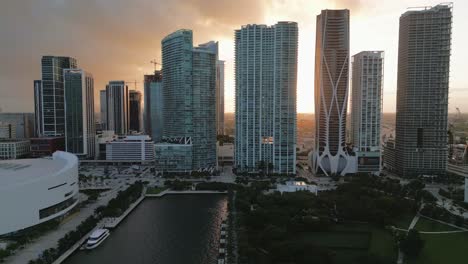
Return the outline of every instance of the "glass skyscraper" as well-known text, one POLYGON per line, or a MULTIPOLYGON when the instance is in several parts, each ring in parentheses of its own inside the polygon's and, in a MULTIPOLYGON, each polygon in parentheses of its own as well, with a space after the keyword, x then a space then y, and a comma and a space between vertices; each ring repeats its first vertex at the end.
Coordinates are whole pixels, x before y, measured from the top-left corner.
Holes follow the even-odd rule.
POLYGON ((162 76, 161 71, 155 71, 154 75, 144 75, 144 89, 145 111, 144 115, 145 125, 145 130, 148 135, 150 135, 155 143, 160 142, 162 138, 163 122, 163 105, 162 82, 162 76))
POLYGON ((219 53, 218 42, 212 41, 205 43, 198 46, 200 48, 208 49, 216 53, 216 119, 217 135, 224 135, 224 61, 219 60, 219 53))
POLYGON ((396 129, 395 139, 396 159, 396 171, 401 176, 438 175, 444 175, 447 169, 448 149, 447 144, 449 72, 451 47, 452 19, 452 4, 442 4, 431 8, 416 9, 405 12, 400 18, 398 64, 396 129))
POLYGON ((132 131, 141 132, 141 92, 140 92, 136 90, 130 90, 129 93, 129 114, 130 118, 129 122, 130 130, 132 131))
POLYGON ((256 172, 262 170, 271 173, 296 174, 296 108, 297 74, 298 44, 298 27, 296 22, 279 22, 273 26, 259 25, 247 25, 235 31, 235 119, 236 123, 235 154, 235 165, 238 172, 256 172))
POLYGON ((94 81, 92 75, 80 69, 64 69, 65 112, 66 119, 65 124, 65 151, 76 154, 78 157, 87 159, 89 158, 93 158, 95 153, 95 129, 94 106, 94 81))
POLYGON ((163 112, 163 142, 177 142, 192 145, 192 170, 211 169, 216 167, 216 91, 216 66, 217 54, 207 47, 193 47, 193 38, 191 30, 181 29, 167 36, 162 41, 162 54, 163 112))
POLYGON ((70 57, 48 56, 43 56, 41 61, 42 67, 42 80, 34 81, 36 122, 37 131, 39 136, 63 136, 65 133, 64 90, 63 69, 72 69, 77 67, 77 63, 76 59, 70 57))
POLYGON ((127 86, 124 81, 110 81, 106 88, 106 103, 107 109, 106 114, 107 130, 113 130, 116 134, 123 135, 128 134, 129 128, 129 91, 127 86))

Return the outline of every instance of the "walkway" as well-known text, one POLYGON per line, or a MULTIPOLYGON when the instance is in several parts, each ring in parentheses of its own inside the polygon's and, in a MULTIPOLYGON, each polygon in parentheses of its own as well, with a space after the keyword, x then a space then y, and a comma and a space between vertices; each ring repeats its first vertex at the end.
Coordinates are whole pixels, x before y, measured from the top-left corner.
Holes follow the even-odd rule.
POLYGON ((187 191, 177 191, 169 190, 165 190, 157 194, 147 194, 144 196, 149 197, 161 197, 168 194, 227 194, 227 191, 187 191))
POLYGON ((105 205, 112 199, 116 197, 119 189, 113 190, 106 193, 96 202, 80 209, 77 213, 71 215, 64 221, 60 224, 58 228, 45 234, 34 241, 32 243, 26 244, 24 248, 20 250, 14 255, 10 257, 6 260, 6 263, 13 264, 24 264, 35 259, 45 250, 57 246, 59 240, 67 233, 76 229, 80 223, 90 216, 94 214, 94 210, 100 206, 105 205))

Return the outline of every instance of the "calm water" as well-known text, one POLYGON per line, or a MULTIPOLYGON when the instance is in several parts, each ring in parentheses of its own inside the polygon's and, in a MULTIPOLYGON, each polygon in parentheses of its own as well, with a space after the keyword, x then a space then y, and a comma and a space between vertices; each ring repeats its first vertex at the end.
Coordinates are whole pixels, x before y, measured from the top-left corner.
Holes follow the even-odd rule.
POLYGON ((64 263, 69 264, 109 264, 120 263, 153 264, 205 264, 216 263, 219 243, 219 236, 221 221, 225 217, 227 206, 226 196, 220 195, 169 195, 162 198, 152 199, 146 199, 115 229, 111 231, 111 235, 98 247, 90 251, 78 251, 64 263))

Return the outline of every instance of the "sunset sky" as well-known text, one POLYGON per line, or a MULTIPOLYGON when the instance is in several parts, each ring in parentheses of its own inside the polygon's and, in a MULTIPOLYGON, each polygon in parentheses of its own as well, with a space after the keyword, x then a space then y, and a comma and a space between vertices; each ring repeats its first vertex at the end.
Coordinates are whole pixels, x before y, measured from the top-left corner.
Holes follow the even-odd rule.
MULTIPOLYGON (((172 0, 2 0, 0 5, 0 101, 0 106, 4 112, 33 112, 33 80, 40 79, 40 60, 43 55, 71 56, 77 58, 79 67, 93 74, 95 81, 95 108, 99 106, 99 92, 109 80, 137 81, 137 89, 142 90, 143 75, 153 72, 152 58, 160 61, 160 41, 166 35, 180 28, 192 29, 194 34, 194 45, 211 40, 220 41, 220 59, 226 60, 225 100, 226 112, 234 112, 234 82, 233 77, 234 55, 233 31, 244 24, 272 24, 284 20, 299 22, 298 112, 314 112, 313 85, 314 73, 315 27, 316 16, 322 9, 349 8, 351 13, 351 56, 363 50, 384 50, 385 54, 384 112, 395 112, 399 16, 409 7, 434 5, 443 1, 423 0, 349 0, 172 0)), ((454 0, 452 46, 449 111, 454 112, 457 106, 464 112, 468 112, 468 0, 454 0)), ((135 84, 128 84, 132 89, 135 84)))

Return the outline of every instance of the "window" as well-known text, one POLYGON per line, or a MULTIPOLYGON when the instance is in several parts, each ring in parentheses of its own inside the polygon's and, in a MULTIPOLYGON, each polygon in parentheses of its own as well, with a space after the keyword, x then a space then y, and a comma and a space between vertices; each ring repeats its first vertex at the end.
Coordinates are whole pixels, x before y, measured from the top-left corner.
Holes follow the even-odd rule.
POLYGON ((423 128, 417 128, 417 148, 422 148, 423 146, 423 139, 424 133, 423 128))
POLYGON ((77 195, 71 197, 66 200, 59 203, 40 210, 39 211, 39 215, 40 219, 42 219, 58 213, 66 209, 72 205, 77 201, 77 195))

